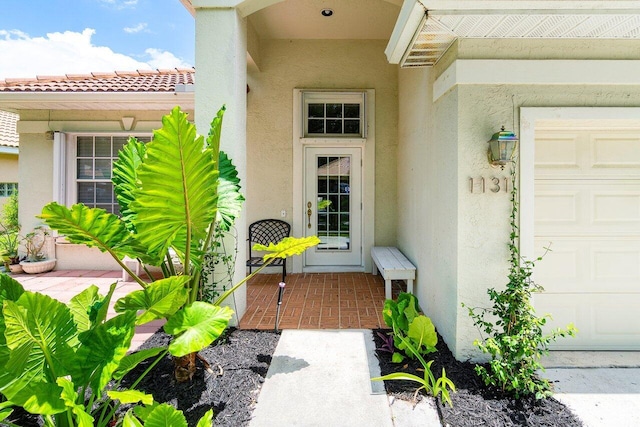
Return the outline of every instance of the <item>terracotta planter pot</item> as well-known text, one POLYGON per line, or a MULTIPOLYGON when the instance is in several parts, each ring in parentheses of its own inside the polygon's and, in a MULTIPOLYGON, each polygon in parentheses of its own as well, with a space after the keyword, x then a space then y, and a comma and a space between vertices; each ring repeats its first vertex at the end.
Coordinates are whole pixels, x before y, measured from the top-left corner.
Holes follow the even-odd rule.
POLYGON ((9 264, 10 272, 14 274, 18 274, 23 272, 23 270, 22 266, 18 263, 18 264, 9 264))
POLYGON ((55 267, 56 261, 55 259, 48 259, 43 261, 31 262, 23 261, 20 263, 25 273, 30 274, 35 274, 47 272, 51 270, 55 267))

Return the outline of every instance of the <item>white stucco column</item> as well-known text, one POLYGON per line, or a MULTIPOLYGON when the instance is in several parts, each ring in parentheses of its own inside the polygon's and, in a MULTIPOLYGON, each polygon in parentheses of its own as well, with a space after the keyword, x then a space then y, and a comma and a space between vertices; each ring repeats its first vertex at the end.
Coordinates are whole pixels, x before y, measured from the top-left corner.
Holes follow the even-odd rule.
MULTIPOLYGON (((224 103, 227 109, 223 121, 221 139, 221 149, 227 153, 238 169, 243 194, 246 194, 246 89, 247 85, 246 64, 246 20, 242 18, 237 9, 232 7, 196 6, 195 20, 196 28, 195 68, 196 72, 195 95, 195 121, 199 133, 207 136, 212 118, 224 103)), ((245 211, 236 221, 238 251, 234 279, 234 283, 241 281, 246 275, 246 240, 247 228, 245 211)), ((241 288, 226 301, 236 312, 240 320, 246 309, 246 286, 241 288)))

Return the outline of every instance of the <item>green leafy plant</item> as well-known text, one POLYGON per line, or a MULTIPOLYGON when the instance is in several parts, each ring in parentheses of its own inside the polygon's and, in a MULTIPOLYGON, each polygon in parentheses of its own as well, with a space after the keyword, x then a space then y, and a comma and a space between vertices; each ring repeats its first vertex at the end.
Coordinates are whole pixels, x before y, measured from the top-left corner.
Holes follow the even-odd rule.
POLYGON ((409 342, 416 351, 422 355, 428 354, 436 351, 437 338, 437 334, 434 326, 430 319, 419 312, 417 299, 413 294, 401 292, 398 296, 397 300, 387 299, 383 309, 383 318, 386 324, 393 329, 393 333, 394 347, 402 352, 394 352, 392 356, 392 362, 399 363, 404 360, 405 355, 411 358, 415 357, 414 353, 407 348, 406 342, 409 342))
POLYGON ((491 308, 467 308, 474 323, 487 337, 473 342, 481 351, 491 357, 488 368, 482 365, 476 365, 476 371, 486 384, 499 387, 504 391, 513 393, 516 398, 533 394, 538 400, 552 395, 551 386, 547 380, 538 376, 537 371, 545 369, 540 362, 541 356, 548 353, 549 344, 560 337, 574 336, 577 331, 571 323, 565 329, 557 328, 545 334, 542 330, 550 315, 537 316, 531 301, 532 292, 543 292, 543 287, 533 281, 531 276, 536 262, 543 259, 539 256, 535 261, 527 260, 520 256, 517 220, 518 206, 515 169, 515 163, 511 175, 512 181, 510 222, 511 230, 509 243, 510 259, 508 282, 504 290, 500 291, 490 287, 487 292, 493 304, 491 308))
POLYGON ((26 234, 24 238, 24 245, 26 252, 26 256, 25 261, 30 262, 36 262, 44 260, 48 257, 43 253, 43 249, 46 243, 46 239, 50 234, 46 228, 39 226, 32 231, 26 234))
POLYGON ((5 203, 2 208, 2 213, 0 216, 0 223, 5 231, 18 232, 20 228, 18 212, 18 192, 16 191, 11 194, 8 199, 5 203))
POLYGON ((420 390, 424 389, 429 394, 436 398, 440 397, 442 401, 452 406, 450 391, 455 392, 455 385, 446 375, 445 369, 443 367, 441 377, 436 380, 432 372, 431 367, 433 361, 426 362, 421 353, 417 348, 413 346, 411 341, 403 336, 401 332, 394 327, 394 336, 398 337, 404 348, 420 361, 424 371, 423 378, 410 373, 400 372, 395 372, 384 376, 371 378, 374 381, 397 380, 406 380, 416 382, 421 386, 415 391, 414 400, 420 390))
MULTIPOLYGON (((197 304, 202 284, 202 269, 206 255, 211 252, 216 229, 229 230, 240 211, 244 198, 241 194, 237 172, 230 159, 219 150, 223 117, 225 110, 224 105, 212 121, 207 139, 197 134, 195 126, 187 120, 187 114, 176 107, 162 119, 163 127, 154 131, 152 140, 145 145, 132 137, 119 153, 118 160, 114 163, 113 178, 114 190, 120 207, 121 217, 99 209, 77 204, 69 208, 53 202, 44 207, 40 216, 51 228, 65 235, 69 242, 94 247, 110 254, 119 264, 142 288, 139 294, 116 306, 116 310, 139 310, 149 317, 158 316, 153 312, 156 299, 163 304, 173 304, 171 316, 184 304, 185 322, 203 318, 211 309, 210 305, 197 304), (149 284, 131 270, 124 261, 125 256, 136 259, 144 265, 160 266, 166 279, 180 274, 182 287, 165 287, 156 295, 150 295, 149 284), (186 293, 186 299, 182 301, 182 293, 186 293), (175 257, 180 267, 175 268, 175 257)), ((318 240, 292 238, 267 251, 266 257, 286 257, 302 253, 307 248, 316 244, 318 240)), ((183 381, 192 378, 196 368, 196 349, 186 354, 178 354, 175 343, 172 352, 176 366, 176 378, 183 381)), ((214 304, 219 305, 250 277, 229 288, 214 304)), ((205 330, 198 330, 211 343, 215 338, 205 330)))

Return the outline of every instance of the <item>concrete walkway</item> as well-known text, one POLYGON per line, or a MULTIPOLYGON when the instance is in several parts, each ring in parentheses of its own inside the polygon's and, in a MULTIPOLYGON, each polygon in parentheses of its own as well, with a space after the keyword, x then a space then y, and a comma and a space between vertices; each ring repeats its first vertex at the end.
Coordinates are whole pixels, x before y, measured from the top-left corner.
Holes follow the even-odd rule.
POLYGON ((409 403, 397 400, 391 406, 382 382, 371 382, 370 378, 380 375, 379 366, 374 354, 374 344, 371 330, 284 330, 277 345, 249 427, 295 426, 304 427, 320 426, 325 427, 347 426, 352 427, 441 426, 435 407, 428 404, 420 405, 414 410, 409 403))
MULTIPOLYGON (((381 382, 371 382, 370 378, 380 375, 371 330, 283 330, 250 422, 250 427, 294 426, 305 427, 370 427, 428 427, 441 425, 433 399, 425 398, 415 408, 410 402, 388 399, 381 382)), ((569 407, 586 427, 640 427, 640 368, 557 367, 548 369, 543 375, 553 382, 556 392, 555 397, 569 407)), ((561 360, 569 360, 575 366, 593 366, 594 362, 603 366, 630 366, 640 364, 640 352, 598 352, 587 357, 579 357, 588 352, 571 352, 565 355, 558 352, 558 356, 546 366, 562 365, 561 360)))

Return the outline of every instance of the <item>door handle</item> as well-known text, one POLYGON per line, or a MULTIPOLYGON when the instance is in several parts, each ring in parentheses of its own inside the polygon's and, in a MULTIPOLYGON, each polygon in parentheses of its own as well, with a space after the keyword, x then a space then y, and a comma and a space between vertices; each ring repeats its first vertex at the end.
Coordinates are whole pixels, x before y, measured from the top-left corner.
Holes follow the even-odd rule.
POLYGON ((307 209, 308 223, 308 227, 310 230, 312 226, 311 223, 311 217, 312 213, 311 206, 312 208, 312 203, 309 201, 307 204, 307 209))

